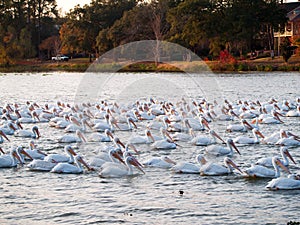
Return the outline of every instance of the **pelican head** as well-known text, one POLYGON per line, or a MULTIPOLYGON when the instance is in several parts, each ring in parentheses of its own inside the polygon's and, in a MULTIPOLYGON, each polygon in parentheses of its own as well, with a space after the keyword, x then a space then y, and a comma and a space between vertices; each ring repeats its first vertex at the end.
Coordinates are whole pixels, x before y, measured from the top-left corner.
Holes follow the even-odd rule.
POLYGON ((125 147, 125 146, 120 140, 118 137, 114 137, 113 142, 117 145, 121 145, 124 149, 125 147))
POLYGON ((18 153, 21 154, 25 155, 26 156, 30 159, 33 160, 33 158, 26 152, 22 146, 18 146, 17 149, 18 153))
POLYGON ((36 139, 39 139, 41 136, 39 130, 37 126, 33 126, 32 129, 32 131, 35 135, 36 139))
POLYGON ((82 163, 89 171, 94 170, 94 168, 90 167, 85 161, 82 157, 81 155, 76 155, 75 158, 78 162, 82 163))
POLYGON ((225 145, 226 142, 213 130, 210 130, 209 133, 210 134, 215 137, 222 141, 225 145))
POLYGON ((134 166, 144 174, 145 174, 144 170, 142 168, 143 166, 139 163, 135 157, 129 156, 126 158, 126 162, 127 162, 132 165, 134 166))
POLYGON ((282 147, 282 150, 285 155, 295 164, 296 164, 295 160, 293 158, 290 154, 287 147, 282 147))
POLYGON ((0 135, 6 139, 8 141, 10 141, 6 135, 1 129, 0 131, 0 135))
POLYGON ((225 157, 224 159, 224 163, 226 166, 227 164, 230 169, 230 166, 234 168, 240 172, 242 175, 243 173, 243 171, 232 161, 229 157, 225 157))
POLYGON ((86 138, 83 133, 79 130, 76 130, 76 134, 78 138, 80 138, 83 142, 87 142, 86 138))
POLYGON ((258 135, 263 138, 264 138, 264 136, 260 131, 255 128, 252 129, 254 130, 252 130, 254 135, 258 135))
POLYGON ((231 138, 230 137, 227 141, 227 144, 233 147, 240 156, 242 154, 240 152, 231 138))
POLYGON ((279 166, 285 171, 289 174, 291 173, 288 168, 284 165, 283 164, 279 158, 275 156, 275 157, 272 158, 272 164, 276 166, 277 164, 279 166))

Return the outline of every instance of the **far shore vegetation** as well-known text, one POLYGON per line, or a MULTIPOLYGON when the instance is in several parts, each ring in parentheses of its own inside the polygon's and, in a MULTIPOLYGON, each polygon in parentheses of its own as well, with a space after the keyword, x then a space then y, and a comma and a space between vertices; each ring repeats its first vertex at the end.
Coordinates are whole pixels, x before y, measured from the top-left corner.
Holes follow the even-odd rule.
MULTIPOLYGON (((84 72, 90 66, 94 59, 119 46, 134 42, 145 40, 151 40, 164 41, 180 45, 204 60, 213 71, 299 71, 299 62, 300 50, 297 49, 300 44, 300 38, 294 38, 284 37, 276 43, 275 32, 283 33, 289 20, 287 8, 283 1, 277 0, 178 0, 153 0, 149 1, 133 0, 94 0, 83 6, 77 5, 66 14, 62 14, 57 7, 56 0, 24 0, 20 1, 2 0, 0 6, 0 72, 73 71, 84 72), (66 62, 53 62, 51 58, 62 54, 67 56, 71 59, 66 62)), ((123 67, 120 71, 159 71, 178 72, 178 68, 166 64, 150 61, 134 63, 123 67)), ((115 67, 113 63, 107 63, 106 68, 115 67)), ((153 54, 151 49, 148 54, 153 54)))

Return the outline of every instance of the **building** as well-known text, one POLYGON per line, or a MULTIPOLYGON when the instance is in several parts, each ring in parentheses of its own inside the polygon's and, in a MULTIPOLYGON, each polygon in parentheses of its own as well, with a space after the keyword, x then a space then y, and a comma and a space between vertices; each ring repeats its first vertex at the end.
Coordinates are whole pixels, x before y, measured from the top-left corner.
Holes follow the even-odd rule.
POLYGON ((290 3, 283 3, 282 5, 286 11, 287 13, 288 21, 285 27, 282 32, 274 32, 274 47, 275 53, 276 51, 279 56, 279 52, 280 48, 279 47, 282 42, 286 37, 290 37, 290 38, 292 42, 300 38, 300 2, 294 2, 290 3))

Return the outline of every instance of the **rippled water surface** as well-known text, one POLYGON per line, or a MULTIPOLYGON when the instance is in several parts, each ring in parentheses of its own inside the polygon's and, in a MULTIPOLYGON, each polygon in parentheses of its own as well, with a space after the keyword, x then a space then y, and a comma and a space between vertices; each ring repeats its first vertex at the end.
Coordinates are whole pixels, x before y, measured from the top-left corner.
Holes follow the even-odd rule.
MULTIPOLYGON (((300 190, 271 192, 264 189, 269 179, 247 180, 236 174, 217 177, 175 174, 165 169, 145 168, 145 175, 115 179, 100 178, 96 171, 79 175, 70 175, 36 172, 31 172, 22 167, 14 169, 0 169, 0 176, 0 224, 128 224, 285 224, 289 221, 299 221, 299 198, 300 190)), ((134 98, 152 96, 159 92, 173 101, 179 100, 183 96, 189 101, 193 98, 205 97, 210 101, 216 100, 220 103, 225 98, 231 101, 242 100, 259 100, 263 102, 273 97, 281 101, 285 99, 294 100, 300 96, 299 88, 300 80, 300 73, 262 73, 240 74, 218 74, 213 76, 177 74, 150 74, 155 80, 145 74, 103 74, 100 80, 94 81, 101 75, 73 73, 31 73, 26 74, 0 74, 0 107, 7 103, 25 104, 27 100, 41 105, 48 103, 54 104, 59 101, 72 103, 77 100, 87 99, 92 102, 105 98, 116 101, 125 99, 130 103, 134 98), (134 82, 128 84, 128 77, 135 77, 134 82)), ((197 153, 203 152, 203 147, 192 146, 186 143, 181 143, 175 150, 153 151, 149 145, 138 145, 138 150, 142 152, 138 157, 141 162, 151 156, 167 155, 176 161, 193 161, 197 153)), ((234 155, 233 160, 243 168, 249 167, 251 163, 263 156, 278 154, 278 147, 261 145, 239 147, 242 155, 234 155)), ((64 145, 56 143, 57 138, 63 135, 63 131, 48 127, 48 123, 39 123, 42 138, 35 142, 46 152, 62 152, 64 145)), ((266 135, 283 128, 300 135, 300 117, 297 118, 283 118, 285 124, 275 125, 261 125, 261 131, 266 135)), ((78 150, 87 160, 108 144, 88 143, 84 146, 79 146, 78 150)), ((4 142, 1 146, 6 152, 13 144, 26 146, 29 140, 10 136, 11 142, 4 142)), ((225 133, 225 128, 230 122, 214 122, 210 125, 225 138, 237 135, 225 133)), ((300 162, 300 147, 290 150, 298 165, 300 162)), ((132 133, 116 131, 116 134, 125 142, 132 133)), ((297 165, 289 168, 294 172, 300 171, 297 165)), ((207 158, 222 163, 223 158, 207 158)), ((145 126, 144 122, 137 125, 141 128, 145 126)), ((30 128, 32 124, 27 124, 24 128, 30 128)))

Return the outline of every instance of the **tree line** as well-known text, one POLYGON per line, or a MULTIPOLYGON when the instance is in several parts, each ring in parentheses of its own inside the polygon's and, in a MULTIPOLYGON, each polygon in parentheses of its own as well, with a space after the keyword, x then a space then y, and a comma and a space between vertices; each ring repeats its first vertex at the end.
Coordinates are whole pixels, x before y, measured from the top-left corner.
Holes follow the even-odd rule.
POLYGON ((213 58, 218 56, 221 50, 225 49, 237 56, 243 55, 252 50, 266 49, 271 50, 274 45, 273 31, 278 31, 287 21, 286 12, 281 6, 280 2, 276 0, 155 0, 151 1, 129 0, 92 0, 90 4, 81 7, 77 5, 63 16, 58 13, 56 0, 0 0, 0 64, 7 63, 16 59, 37 57, 47 59, 59 53, 67 54, 74 57, 81 54, 91 54, 100 55, 111 49, 123 44, 141 40, 164 40, 179 44, 189 49, 198 55, 213 58))

